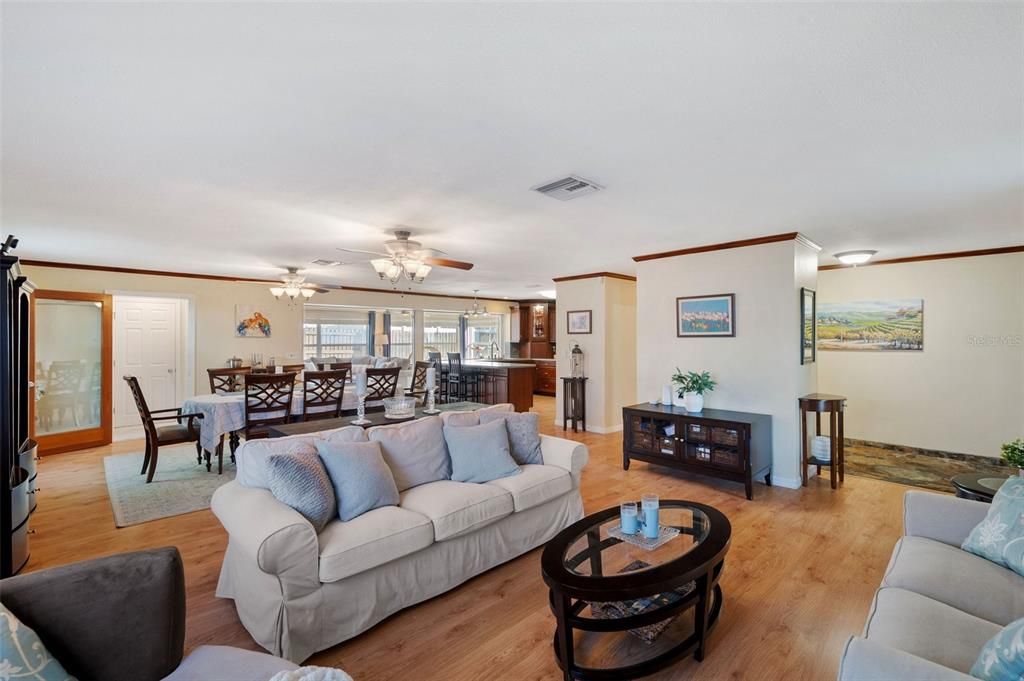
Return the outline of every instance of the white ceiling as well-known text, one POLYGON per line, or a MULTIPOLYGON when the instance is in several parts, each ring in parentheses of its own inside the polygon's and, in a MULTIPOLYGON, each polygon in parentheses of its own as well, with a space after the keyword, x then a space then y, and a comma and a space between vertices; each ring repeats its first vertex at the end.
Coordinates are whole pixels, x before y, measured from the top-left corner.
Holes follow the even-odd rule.
MULTIPOLYGON (((337 257, 336 246, 375 249, 396 225, 409 225, 425 244, 478 264, 472 272, 434 271, 424 290, 532 298, 556 276, 603 270, 633 272, 631 255, 797 230, 823 245, 823 264, 838 250, 878 248, 879 258, 1020 244, 1024 239, 1024 3, 560 4, 25 3, 2 3, 2 230, 19 235, 25 258, 260 277, 322 257, 337 257), (561 203, 529 191, 530 186, 576 172, 607 187, 602 193, 561 203)), ((308 270, 313 279, 352 285, 381 285, 367 264, 308 270)))

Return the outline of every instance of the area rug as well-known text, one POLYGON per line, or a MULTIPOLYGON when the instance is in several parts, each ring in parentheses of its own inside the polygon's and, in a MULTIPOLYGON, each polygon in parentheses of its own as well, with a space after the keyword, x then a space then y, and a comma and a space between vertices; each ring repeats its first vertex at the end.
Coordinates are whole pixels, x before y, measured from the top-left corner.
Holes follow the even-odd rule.
MULTIPOLYGON (((950 481, 955 475, 972 473, 989 474, 995 477, 1008 477, 1012 472, 1011 468, 1002 464, 999 459, 970 455, 928 451, 869 442, 847 440, 845 452, 845 473, 852 475, 866 477, 943 492, 951 493, 955 491, 950 481)), ((827 475, 824 469, 822 474, 827 475)))
POLYGON ((156 471, 153 481, 146 485, 146 476, 140 474, 144 456, 143 452, 105 457, 103 461, 108 491, 117 527, 124 527, 207 509, 215 489, 235 478, 235 467, 225 455, 224 473, 218 476, 215 462, 213 472, 207 472, 205 464, 197 464, 195 447, 191 445, 161 447, 156 471))

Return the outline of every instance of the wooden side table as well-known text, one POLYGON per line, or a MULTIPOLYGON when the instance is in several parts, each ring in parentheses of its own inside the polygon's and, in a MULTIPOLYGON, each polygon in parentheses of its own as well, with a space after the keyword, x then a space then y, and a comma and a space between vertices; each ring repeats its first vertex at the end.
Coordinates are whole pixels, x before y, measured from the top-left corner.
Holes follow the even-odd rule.
POLYGON ((578 423, 582 426, 582 430, 586 432, 586 396, 585 389, 586 377, 561 377, 563 384, 563 430, 567 430, 567 423, 571 420, 573 432, 577 432, 578 423))
POLYGON ((808 484, 808 465, 815 465, 820 476, 821 466, 827 466, 830 470, 831 489, 837 489, 837 476, 839 484, 844 481, 844 415, 846 399, 844 396, 820 393, 812 393, 799 398, 801 425, 801 476, 803 487, 808 484), (829 417, 830 459, 826 461, 812 456, 809 450, 809 440, 807 430, 807 413, 815 413, 816 435, 821 435, 822 413, 827 413, 829 417))

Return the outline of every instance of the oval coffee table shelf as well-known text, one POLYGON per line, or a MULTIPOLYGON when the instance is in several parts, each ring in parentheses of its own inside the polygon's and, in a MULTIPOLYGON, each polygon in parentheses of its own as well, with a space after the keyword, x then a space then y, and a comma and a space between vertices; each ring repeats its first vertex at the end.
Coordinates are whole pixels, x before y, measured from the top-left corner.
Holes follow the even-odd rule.
MULTIPOLYGON (((680 529, 680 535, 651 551, 611 537, 607 530, 618 523, 619 508, 606 509, 586 517, 557 534, 545 547, 542 557, 542 575, 550 590, 549 601, 557 623, 553 643, 556 657, 565 679, 598 680, 633 678, 649 675, 691 654, 700 662, 707 652, 707 638, 720 616, 723 598, 719 582, 731 539, 731 524, 717 509, 691 501, 661 500, 660 524, 680 529), (584 636, 618 637, 621 642, 632 635, 623 633, 653 625, 671 619, 650 649, 658 651, 648 655, 610 655, 611 666, 579 663, 575 632, 584 632, 584 636), (592 604, 618 604, 659 597, 661 604, 618 617, 583 616, 586 610, 596 613, 592 604), (689 624, 687 613, 692 613, 692 629, 681 633, 676 625, 689 624)), ((609 643, 619 649, 630 645, 609 643)))

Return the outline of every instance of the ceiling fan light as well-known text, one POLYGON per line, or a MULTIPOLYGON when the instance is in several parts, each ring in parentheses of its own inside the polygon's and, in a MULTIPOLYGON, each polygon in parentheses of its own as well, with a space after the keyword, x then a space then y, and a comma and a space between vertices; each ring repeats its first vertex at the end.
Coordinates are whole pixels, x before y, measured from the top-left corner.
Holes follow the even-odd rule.
POLYGON ((300 289, 293 286, 287 286, 284 290, 285 295, 287 295, 290 299, 294 300, 299 294, 300 289))
POLYGON ((414 259, 407 259, 402 262, 402 265, 405 275, 410 278, 414 278, 419 268, 423 265, 422 261, 414 259))
POLYGON ((878 252, 875 250, 860 249, 862 250, 856 250, 846 251, 834 254, 835 258, 845 265, 857 265, 864 264, 878 252))
POLYGON ((280 298, 284 293, 284 288, 280 287, 270 287, 270 291, 272 295, 276 298, 280 298))
POLYGON ((305 288, 300 289, 300 293, 304 298, 309 299, 314 295, 315 291, 313 289, 305 288))
POLYGON ((422 282, 429 274, 432 269, 431 265, 424 264, 420 264, 415 273, 415 277, 414 277, 417 282, 422 282))
POLYGON ((381 278, 385 277, 390 269, 393 265, 393 261, 385 258, 380 258, 369 261, 371 265, 381 278))

